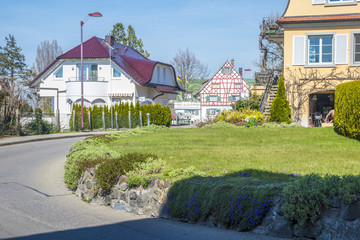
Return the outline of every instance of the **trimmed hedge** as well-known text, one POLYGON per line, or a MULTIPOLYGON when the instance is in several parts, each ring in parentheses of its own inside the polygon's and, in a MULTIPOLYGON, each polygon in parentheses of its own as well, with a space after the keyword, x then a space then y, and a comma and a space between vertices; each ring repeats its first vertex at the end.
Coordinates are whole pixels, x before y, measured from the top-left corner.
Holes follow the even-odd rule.
MULTIPOLYGON (((142 118, 143 126, 147 126, 147 113, 150 113, 150 120, 151 124, 158 125, 170 126, 172 118, 171 115, 171 111, 168 106, 164 107, 159 104, 153 105, 141 105, 138 101, 134 107, 133 103, 129 104, 128 102, 124 103, 122 102, 111 107, 105 106, 98 106, 94 105, 93 107, 84 108, 84 128, 87 129, 98 129, 103 128, 103 122, 102 113, 104 110, 105 116, 105 120, 106 128, 111 128, 111 112, 113 112, 113 127, 116 128, 116 121, 115 112, 119 113, 118 114, 118 123, 120 128, 129 128, 129 110, 131 113, 131 127, 135 128, 141 125, 140 116, 140 110, 142 113, 142 118), (88 114, 91 113, 91 125, 90 127, 88 114)), ((78 103, 73 105, 73 110, 75 110, 76 118, 75 116, 76 125, 74 130, 73 123, 73 112, 72 112, 69 125, 71 131, 79 131, 81 126, 81 107, 78 103)))
POLYGON ((342 135, 346 136, 360 140, 360 81, 353 81, 355 82, 346 83, 338 85, 336 90, 335 97, 335 128, 338 133, 342 135))

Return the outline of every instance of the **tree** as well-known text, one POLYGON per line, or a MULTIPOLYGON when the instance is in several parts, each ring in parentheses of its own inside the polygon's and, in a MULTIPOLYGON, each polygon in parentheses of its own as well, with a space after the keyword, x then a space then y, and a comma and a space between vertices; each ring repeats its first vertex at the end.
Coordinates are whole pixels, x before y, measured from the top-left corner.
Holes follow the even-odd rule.
POLYGON ((117 24, 113 25, 113 30, 111 31, 111 35, 113 35, 115 39, 115 42, 128 46, 132 47, 143 55, 148 58, 150 56, 149 52, 143 49, 143 42, 141 38, 137 39, 136 34, 134 29, 130 24, 127 28, 127 32, 125 32, 124 24, 120 23, 115 23, 117 24))
POLYGON ((244 109, 259 110, 262 97, 262 95, 258 95, 255 93, 253 94, 251 94, 248 98, 241 100, 236 101, 234 104, 231 104, 232 109, 238 111, 244 109))
POLYGON ((289 101, 287 100, 285 90, 284 78, 282 75, 279 80, 277 94, 276 98, 273 101, 270 111, 270 121, 282 122, 291 123, 291 117, 290 119, 291 110, 289 105, 289 101))
POLYGON ((189 80, 198 79, 204 79, 208 77, 210 73, 207 66, 202 64, 196 57, 194 53, 190 52, 189 49, 183 50, 179 49, 175 56, 171 62, 172 65, 174 66, 177 73, 183 81, 179 83, 184 87, 185 90, 189 89, 188 88, 188 82, 189 80))
POLYGON ((37 75, 39 74, 54 61, 57 57, 63 53, 61 48, 62 47, 58 46, 57 40, 53 40, 51 43, 47 40, 45 40, 38 45, 37 49, 37 53, 34 64, 33 65, 33 72, 37 75))
POLYGON ((15 123, 19 123, 19 116, 16 112, 27 104, 26 93, 27 89, 26 85, 30 75, 30 71, 26 69, 25 58, 21 52, 21 48, 17 46, 17 44, 14 35, 10 35, 5 38, 6 43, 5 47, 0 47, 0 83, 3 96, 1 110, 2 108, 0 119, 2 120, 3 124, 0 134, 14 133, 15 132, 20 133, 20 126, 15 123))

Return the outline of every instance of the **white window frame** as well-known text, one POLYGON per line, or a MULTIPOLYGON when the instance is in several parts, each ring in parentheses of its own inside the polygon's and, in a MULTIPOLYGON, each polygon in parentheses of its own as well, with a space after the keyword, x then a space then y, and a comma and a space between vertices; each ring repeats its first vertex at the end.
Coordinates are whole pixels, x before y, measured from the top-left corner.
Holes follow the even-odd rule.
MULTIPOLYGON (((306 58, 305 67, 334 67, 335 65, 335 33, 333 32, 327 32, 325 33, 307 33, 306 36, 306 46, 305 50, 306 58), (332 36, 332 62, 322 62, 322 45, 320 42, 320 48, 319 57, 320 55, 319 63, 310 63, 310 53, 309 55, 310 47, 310 42, 309 38, 312 37, 324 37, 326 36, 332 36)), ((321 41, 322 43, 322 38, 321 41)))
POLYGON ((220 84, 218 83, 213 83, 212 86, 213 89, 219 89, 220 88, 220 84), (218 87, 215 87, 216 86, 218 87))
POLYGON ((231 74, 231 68, 229 67, 224 67, 224 74, 228 75, 231 74), (227 73, 227 71, 228 71, 228 72, 227 73))
MULTIPOLYGON (((96 78, 95 82, 99 81, 99 64, 97 63, 84 63, 83 65, 83 69, 85 69, 85 66, 88 65, 90 66, 95 65, 97 66, 97 80, 96 78)), ((86 72, 83 77, 83 80, 86 81, 90 81, 89 76, 90 78, 90 74, 91 66, 90 68, 86 68, 86 72)), ((81 81, 81 64, 77 64, 76 66, 77 70, 77 72, 78 78, 77 76, 78 81, 81 81)), ((93 82, 92 80, 91 82, 93 82)))
POLYGON ((209 102, 218 102, 218 96, 209 96, 209 102), (214 101, 214 99, 215 99, 215 100, 214 101))
POLYGON ((356 42, 355 39, 355 35, 360 35, 360 31, 352 31, 351 34, 351 39, 350 56, 350 66, 360 66, 360 61, 356 62, 355 59, 355 50, 356 50, 355 46, 356 42))
POLYGON ((235 84, 234 88, 237 89, 242 89, 242 83, 235 83, 235 84))
POLYGON ((325 2, 325 6, 332 6, 347 5, 355 5, 357 4, 357 0, 326 0, 325 2))

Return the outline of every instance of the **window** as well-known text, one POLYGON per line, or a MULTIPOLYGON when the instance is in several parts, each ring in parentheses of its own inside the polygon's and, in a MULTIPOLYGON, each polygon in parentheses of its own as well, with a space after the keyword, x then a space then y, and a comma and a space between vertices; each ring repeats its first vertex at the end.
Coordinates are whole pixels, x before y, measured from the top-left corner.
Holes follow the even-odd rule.
POLYGON ((121 72, 114 68, 113 69, 113 78, 120 78, 121 76, 121 72))
POLYGON ((353 63, 356 64, 360 64, 360 33, 357 33, 353 35, 353 50, 352 50, 354 55, 353 56, 353 63))
POLYGON ((230 74, 231 72, 231 68, 229 67, 224 67, 223 69, 223 73, 226 74, 230 74))
POLYGON ((184 110, 185 113, 190 114, 193 116, 199 116, 199 110, 184 110))
MULTIPOLYGON (((84 81, 98 81, 98 68, 97 64, 84 64, 83 67, 83 77, 84 81)), ((81 71, 81 65, 79 64, 77 65, 79 77, 78 78, 80 81, 81 77, 80 73, 81 71)))
POLYGON ((55 78, 63 78, 63 67, 59 67, 61 68, 59 69, 58 70, 55 74, 55 78))
POLYGON ((356 0, 326 0, 326 5, 343 5, 352 4, 356 4, 356 0))
POLYGON ((235 89, 241 89, 242 87, 242 83, 235 83, 235 89))
POLYGON ((241 100, 241 96, 232 96, 232 101, 236 101, 241 100))
POLYGON ((212 102, 217 102, 218 100, 218 96, 210 96, 209 101, 212 102))
POLYGON ((329 64, 333 63, 333 37, 334 36, 331 35, 327 36, 309 36, 308 39, 308 63, 311 64, 329 64))
POLYGON ((220 84, 212 84, 212 88, 216 89, 220 88, 220 84))
POLYGON ((206 112, 207 115, 217 115, 220 111, 220 109, 207 109, 206 112))
POLYGON ((40 102, 40 107, 42 110, 44 115, 51 116, 54 114, 54 97, 41 97, 40 102))

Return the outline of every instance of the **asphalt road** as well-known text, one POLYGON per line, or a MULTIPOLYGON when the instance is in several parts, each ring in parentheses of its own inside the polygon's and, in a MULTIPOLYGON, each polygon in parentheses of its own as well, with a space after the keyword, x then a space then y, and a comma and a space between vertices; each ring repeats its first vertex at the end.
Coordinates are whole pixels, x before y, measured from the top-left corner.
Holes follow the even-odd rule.
POLYGON ((69 239, 80 240, 103 239, 150 240, 154 239, 175 240, 196 239, 217 240, 221 239, 232 240, 270 240, 275 238, 212 228, 166 220, 139 216, 116 210, 106 207, 89 204, 82 201, 65 188, 63 181, 63 168, 65 157, 71 145, 83 138, 72 138, 20 144, 0 147, 0 239, 69 239))

